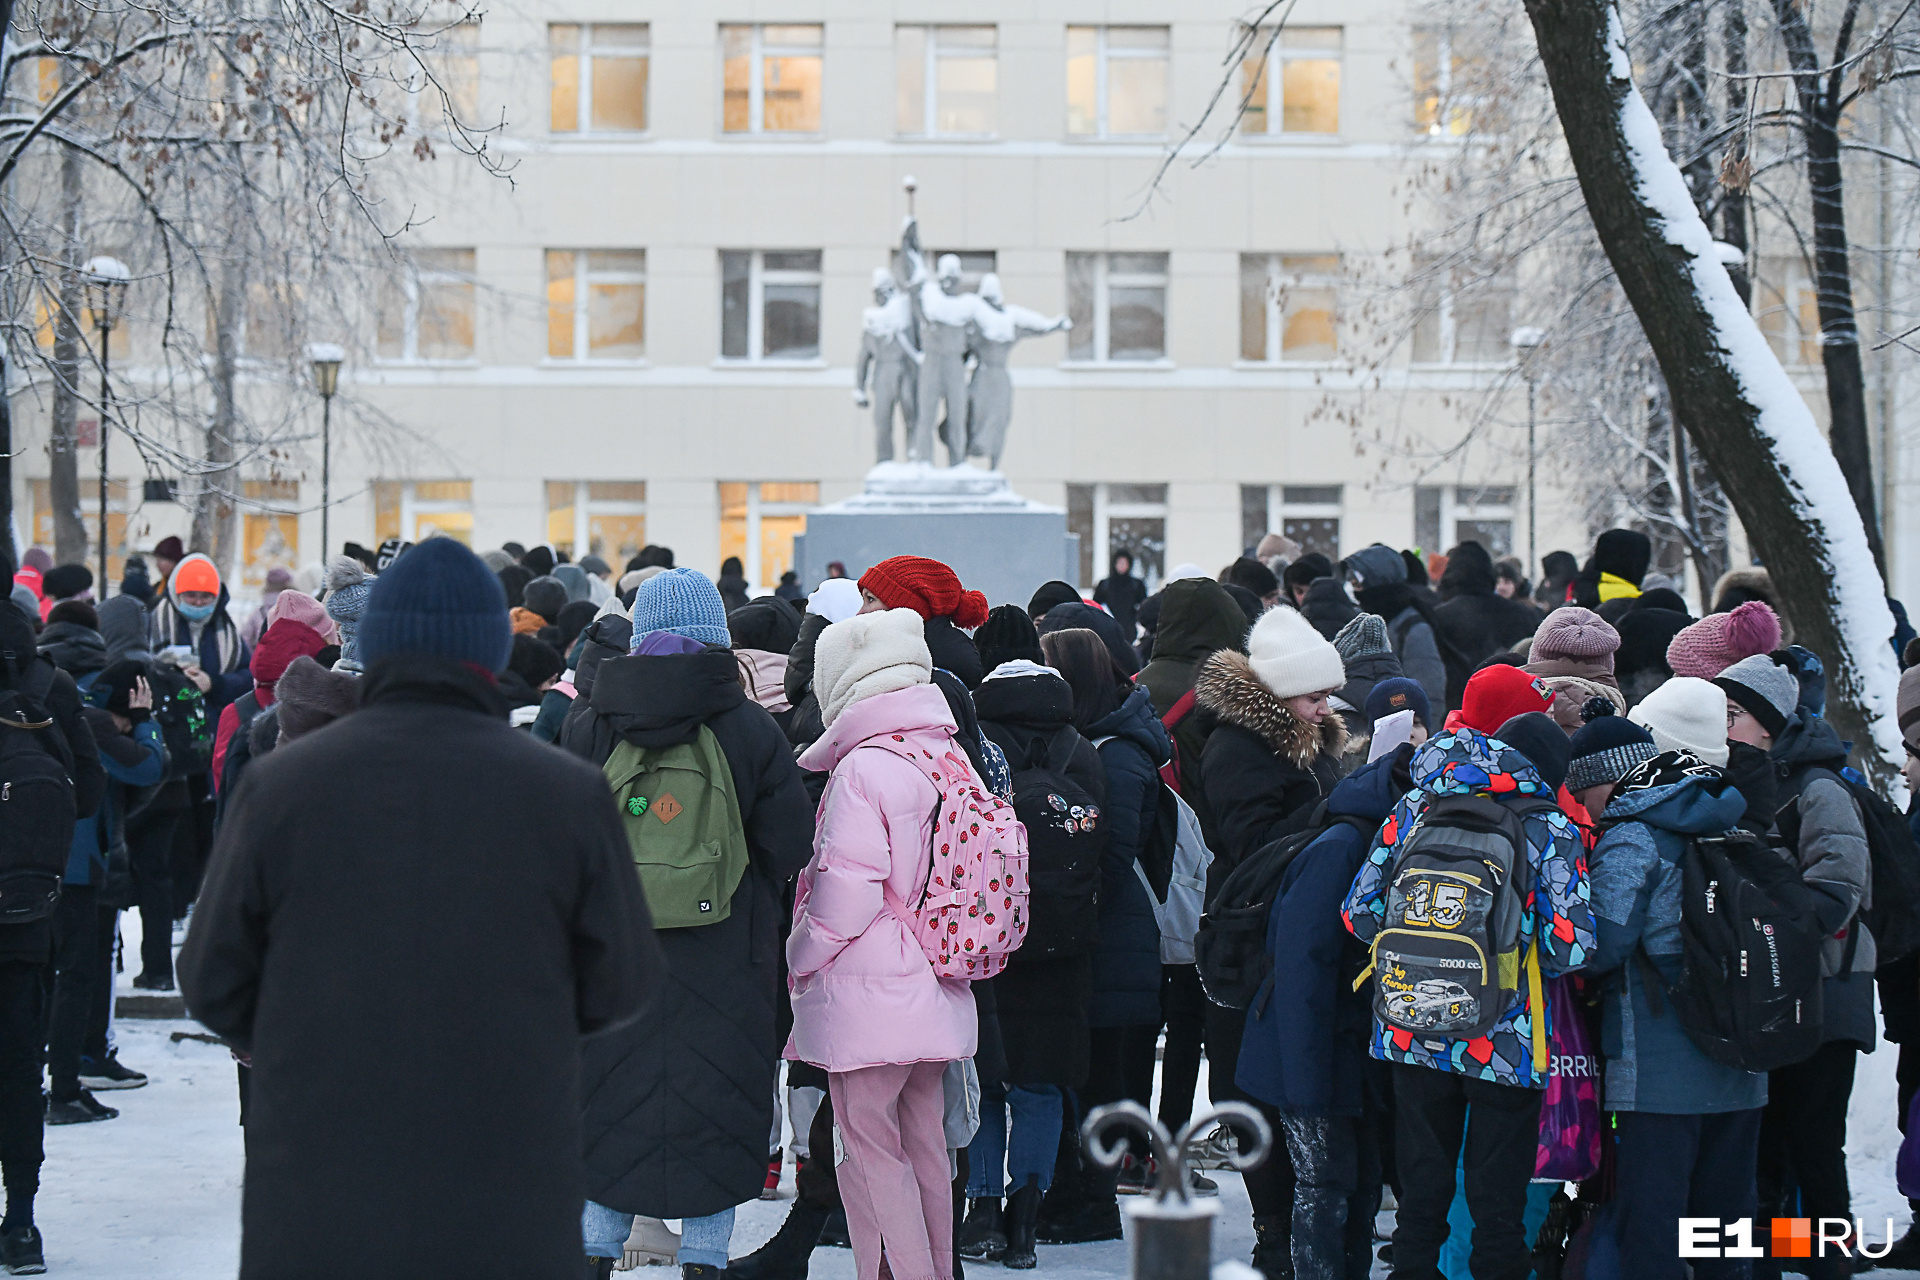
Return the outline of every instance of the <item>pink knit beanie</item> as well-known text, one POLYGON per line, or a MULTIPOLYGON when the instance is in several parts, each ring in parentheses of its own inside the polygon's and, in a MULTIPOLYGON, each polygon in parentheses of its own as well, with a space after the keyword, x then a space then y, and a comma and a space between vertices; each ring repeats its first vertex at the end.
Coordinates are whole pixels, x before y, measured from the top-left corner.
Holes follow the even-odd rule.
POLYGON ((1710 680, 1729 667, 1747 657, 1770 652, 1780 647, 1782 635, 1780 621, 1771 607, 1761 601, 1749 601, 1726 613, 1711 614, 1675 634, 1667 650, 1667 662, 1674 674, 1710 680))
POLYGON ((1577 606, 1566 606, 1549 613, 1536 630, 1528 657, 1530 663, 1539 663, 1558 658, 1573 659, 1599 667, 1610 673, 1614 667, 1613 656, 1620 646, 1621 638, 1615 628, 1593 611, 1577 606))
POLYGON ((295 590, 283 590, 276 598, 268 613, 268 625, 283 620, 297 621, 312 628, 331 644, 339 643, 337 626, 322 604, 309 595, 295 590))

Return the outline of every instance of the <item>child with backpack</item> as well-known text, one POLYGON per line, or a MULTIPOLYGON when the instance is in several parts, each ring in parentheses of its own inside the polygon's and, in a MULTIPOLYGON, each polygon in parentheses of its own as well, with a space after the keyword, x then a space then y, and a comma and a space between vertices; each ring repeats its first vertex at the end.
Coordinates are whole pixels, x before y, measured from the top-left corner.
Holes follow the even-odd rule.
MULTIPOLYGON (((800 877, 787 953, 794 1022, 786 1056, 824 1068, 845 1154, 838 1171, 859 1280, 878 1280, 883 1252, 892 1276, 952 1278, 953 1221, 942 1082, 946 1062, 974 1055, 978 1027, 969 981, 938 974, 915 930, 943 886, 934 879, 935 862, 950 876, 962 857, 933 847, 937 835, 954 830, 939 820, 962 794, 1000 814, 1007 826, 978 833, 990 838, 1011 828, 1011 813, 991 800, 954 739, 955 723, 943 694, 930 684, 932 660, 917 612, 898 609, 849 617, 822 630, 815 646, 813 680, 826 732, 799 759, 802 769, 831 772, 821 803, 813 856, 800 877)), ((1009 910, 1005 932, 1014 933, 1017 914, 1009 910)))
MULTIPOLYGON (((1797 1183, 1800 1216, 1850 1217, 1850 1198, 1845 1151, 1847 1116, 1858 1052, 1872 1052, 1877 1039, 1873 975, 1879 958, 1875 939, 1864 918, 1873 898, 1871 850, 1861 808, 1843 775, 1848 749, 1827 720, 1799 706, 1799 683, 1795 674, 1764 653, 1728 665, 1712 682, 1728 697, 1728 737, 1769 751, 1778 781, 1775 840, 1793 856, 1812 899, 1821 934, 1821 1031, 1819 1047, 1808 1059, 1770 1072, 1767 1106, 1760 1126, 1759 1193, 1762 1214, 1786 1212, 1785 1202, 1797 1183)), ((1845 1258, 1811 1259, 1816 1275, 1837 1273, 1845 1258)), ((1756 1275, 1778 1275, 1777 1264, 1767 1258, 1754 1268, 1756 1275)))
POLYGON ((1395 1273, 1431 1277, 1437 1268, 1465 1136, 1465 1189, 1473 1218, 1472 1271, 1485 1280, 1519 1280, 1532 1266, 1522 1219, 1535 1160, 1552 1012, 1543 995, 1544 979, 1583 967, 1593 947, 1594 925, 1579 832, 1552 798, 1563 778, 1549 776, 1513 747, 1472 728, 1434 736, 1412 757, 1410 790, 1383 823, 1341 909, 1347 928, 1371 949, 1375 986, 1371 1056, 1392 1064, 1396 1119, 1396 1160, 1402 1187, 1393 1246, 1395 1273))
MULTIPOLYGON (((1754 1167, 1768 1077, 1711 1059, 1688 1036, 1669 992, 1682 981, 1684 865, 1694 840, 1726 838, 1741 818, 1746 802, 1719 765, 1683 749, 1656 753, 1652 734, 1623 718, 1599 717, 1575 736, 1570 782, 1602 831, 1591 861, 1597 933, 1589 974, 1602 981, 1602 1045, 1605 1064, 1603 1107, 1613 1112, 1617 1167, 1613 1225, 1622 1275, 1679 1280, 1687 1274, 1674 1246, 1680 1216, 1747 1218, 1755 1214, 1754 1167)), ((1746 1275, 1745 1261, 1694 1262, 1696 1276, 1746 1275)))

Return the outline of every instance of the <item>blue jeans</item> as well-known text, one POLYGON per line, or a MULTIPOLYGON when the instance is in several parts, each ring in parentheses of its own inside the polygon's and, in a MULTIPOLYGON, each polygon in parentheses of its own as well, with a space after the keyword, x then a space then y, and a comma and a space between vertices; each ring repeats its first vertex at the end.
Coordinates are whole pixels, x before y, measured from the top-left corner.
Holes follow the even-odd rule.
MULTIPOLYGON (((682 1220, 681 1239, 677 1260, 680 1265, 701 1264, 726 1269, 728 1262, 728 1251, 736 1210, 731 1207, 713 1215, 682 1220)), ((585 1256, 620 1258, 633 1225, 634 1215, 619 1212, 587 1200, 581 1217, 585 1256)))
POLYGON ((970 1198, 995 1198, 1002 1195, 1009 1181, 1016 1190, 1034 1178, 1043 1192, 1050 1186, 1063 1124, 1063 1096, 1057 1086, 986 1085, 981 1092, 981 1125, 969 1148, 969 1178, 966 1195, 970 1198))

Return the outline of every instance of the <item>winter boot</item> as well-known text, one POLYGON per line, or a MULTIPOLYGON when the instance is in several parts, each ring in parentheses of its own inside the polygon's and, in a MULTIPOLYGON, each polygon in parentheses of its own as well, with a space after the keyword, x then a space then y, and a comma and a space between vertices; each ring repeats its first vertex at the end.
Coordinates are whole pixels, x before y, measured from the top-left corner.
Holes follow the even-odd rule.
POLYGON ((981 1260, 998 1260, 1007 1248, 1008 1240, 1005 1233, 1001 1199, 997 1197, 971 1199, 965 1221, 962 1226, 959 1239, 959 1251, 962 1258, 981 1260))
POLYGON ((1037 1239, 1048 1244, 1072 1244, 1123 1239, 1117 1196, 1118 1172, 1089 1165, 1078 1172, 1066 1194, 1056 1198, 1052 1193, 1061 1189, 1057 1183, 1043 1204, 1037 1239))
POLYGON ((1916 1225, 1894 1243, 1886 1256, 1875 1261, 1875 1267, 1883 1269, 1920 1270, 1920 1225, 1916 1225))
POLYGON ((851 1243, 844 1208, 836 1206, 827 1218, 818 1240, 819 1245, 828 1247, 851 1248, 851 1243))
POLYGON ((1026 1184, 1018 1189, 1007 1199, 1003 1221, 1006 1244, 999 1261, 1008 1269, 1033 1269, 1037 1266, 1036 1235, 1042 1194, 1036 1178, 1030 1178, 1026 1184))
POLYGON ((610 1258, 587 1255, 585 1259, 586 1267, 584 1274, 587 1280, 609 1280, 613 1272, 615 1259, 610 1258))
POLYGON ((1251 1263, 1267 1280, 1294 1280, 1295 1273, 1291 1256, 1290 1219, 1287 1215, 1255 1216, 1253 1222, 1256 1240, 1251 1263))
POLYGON ((806 1200, 797 1200, 774 1236, 753 1253, 731 1261, 726 1269, 727 1280, 806 1280, 810 1256, 818 1242, 830 1212, 825 1207, 806 1200))
POLYGON ((43 1251, 43 1241, 36 1227, 29 1223, 15 1228, 0 1236, 0 1263, 10 1275, 36 1275, 46 1273, 43 1251))
POLYGON ((680 1236, 669 1228, 659 1219, 636 1214, 631 1232, 623 1247, 623 1256, 614 1269, 623 1271, 651 1265, 674 1265, 677 1261, 680 1236))

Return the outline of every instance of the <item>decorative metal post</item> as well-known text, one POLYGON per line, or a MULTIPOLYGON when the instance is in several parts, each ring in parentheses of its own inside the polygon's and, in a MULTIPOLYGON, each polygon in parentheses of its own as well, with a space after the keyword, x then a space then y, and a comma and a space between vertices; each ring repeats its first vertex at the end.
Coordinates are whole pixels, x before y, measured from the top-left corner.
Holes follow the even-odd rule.
POLYGON ((1275 1136, 1259 1111, 1241 1102, 1225 1102, 1201 1111, 1172 1137, 1150 1112, 1135 1101, 1124 1101, 1099 1107, 1089 1115, 1081 1130, 1087 1155, 1103 1168, 1117 1168, 1126 1152, 1122 1130, 1134 1129, 1148 1138, 1158 1169, 1158 1184, 1154 1196, 1133 1198, 1128 1204, 1131 1280, 1210 1280, 1213 1226, 1219 1200, 1199 1200, 1190 1195, 1185 1160, 1192 1145, 1218 1122, 1229 1122, 1243 1134, 1252 1134, 1252 1143, 1241 1145, 1228 1162, 1240 1172, 1258 1167, 1268 1158, 1275 1136))
POLYGON ((330 553, 330 405, 336 392, 340 367, 345 357, 344 348, 332 343, 309 344, 308 355, 313 373, 315 388, 323 402, 322 448, 321 543, 321 563, 327 563, 330 553))
POLYGON ((98 433, 98 538, 99 576, 96 599, 104 602, 108 593, 108 489, 108 446, 112 406, 110 375, 110 347, 111 331, 121 318, 131 277, 126 265, 113 257, 97 256, 83 264, 82 275, 89 307, 100 336, 101 406, 98 433))

